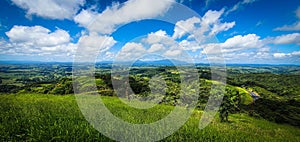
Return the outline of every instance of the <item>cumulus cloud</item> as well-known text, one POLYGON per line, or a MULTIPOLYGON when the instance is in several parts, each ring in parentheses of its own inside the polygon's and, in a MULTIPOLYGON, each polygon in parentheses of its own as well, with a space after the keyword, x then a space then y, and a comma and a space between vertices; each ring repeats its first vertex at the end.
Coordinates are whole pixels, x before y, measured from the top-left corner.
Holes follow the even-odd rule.
POLYGON ((220 18, 224 12, 224 9, 222 9, 219 11, 211 10, 207 11, 203 17, 202 18, 203 23, 206 23, 208 25, 218 23, 216 22, 220 21, 220 18))
MULTIPOLYGON (((254 59, 258 60, 269 59, 273 57, 270 52, 270 48, 269 44, 298 44, 300 40, 299 39, 299 33, 290 34, 274 37, 270 37, 263 39, 259 36, 255 34, 239 35, 229 38, 225 42, 221 43, 200 43, 195 40, 191 39, 186 39, 178 41, 171 37, 164 31, 161 30, 156 32, 150 33, 146 38, 142 39, 143 43, 150 44, 150 49, 148 49, 148 53, 156 51, 162 51, 163 55, 169 57, 175 57, 181 56, 183 51, 192 51, 194 52, 200 49, 200 55, 197 57, 202 57, 203 54, 209 55, 208 58, 211 61, 221 61, 221 57, 223 53, 226 60, 237 60, 242 57, 247 61, 247 59, 254 59), (165 41, 169 41, 165 43, 165 41)), ((212 18, 211 21, 210 19, 211 23, 214 23, 212 18)), ((281 55, 276 55, 277 57, 281 55)))
POLYGON ((166 46, 173 46, 177 44, 177 43, 173 38, 168 35, 167 35, 166 31, 160 30, 156 32, 150 32, 152 33, 148 34, 146 38, 142 39, 142 42, 149 44, 162 44, 166 46))
POLYGON ((217 43, 208 43, 210 44, 201 45, 202 50, 203 49, 200 54, 222 54, 221 44, 217 43))
POLYGON ((228 39, 222 43, 211 43, 198 46, 204 49, 201 51, 199 56, 207 55, 207 59, 213 62, 218 62, 223 60, 233 62, 231 61, 236 61, 248 63, 254 63, 250 61, 258 61, 256 62, 274 59, 286 59, 296 61, 300 60, 300 51, 296 51, 289 53, 271 53, 269 44, 299 44, 299 36, 298 32, 293 34, 288 34, 275 37, 271 37, 264 39, 259 38, 261 37, 254 34, 242 35, 238 35, 228 39))
POLYGON ((238 35, 233 37, 226 40, 222 45, 223 48, 243 48, 241 49, 250 48, 259 48, 263 46, 264 46, 264 45, 260 39, 260 36, 258 36, 255 34, 247 34, 249 35, 241 36, 243 35, 238 35))
POLYGON ((274 44, 300 44, 300 33, 293 33, 291 34, 290 34, 278 36, 272 39, 274 44))
POLYGON ((149 53, 161 52, 165 50, 165 47, 161 44, 153 44, 148 50, 149 53))
POLYGON ((179 46, 184 50, 190 50, 194 52, 200 48, 200 46, 198 42, 193 40, 194 41, 186 40, 181 40, 183 41, 179 42, 179 46))
MULTIPOLYGON (((101 36, 95 33, 91 33, 88 35, 83 35, 79 38, 78 43, 72 43, 70 36, 66 31, 59 29, 52 31, 44 27, 40 26, 14 26, 11 30, 5 33, 9 39, 8 41, 4 40, 0 40, 0 53, 10 55, 33 56, 41 56, 49 58, 58 58, 55 60, 65 60, 72 61, 76 51, 78 51, 76 55, 77 59, 84 61, 91 61, 89 60, 96 57, 100 54, 102 54, 109 50, 116 42, 113 37, 107 36, 101 36)), ((107 53, 105 57, 113 56, 107 53)))
POLYGON ((175 26, 174 33, 172 37, 175 39, 179 39, 188 34, 190 39, 193 38, 205 40, 200 42, 204 42, 208 39, 209 40, 211 36, 215 35, 221 32, 226 31, 234 27, 235 26, 235 22, 229 22, 222 23, 221 21, 221 17, 224 12, 224 9, 223 9, 219 11, 213 11, 211 10, 207 11, 201 19, 197 17, 193 17, 186 20, 182 20, 177 22, 175 26))
POLYGON ((114 37, 104 36, 99 36, 99 35, 95 33, 91 33, 90 35, 85 35, 80 38, 78 42, 78 45, 81 50, 87 50, 91 52, 95 52, 98 51, 102 52, 106 51, 117 42, 112 38, 114 37))
POLYGON ((36 15, 44 18, 55 19, 60 19, 58 20, 67 19, 72 19, 73 17, 84 3, 85 3, 85 0, 11 0, 15 5, 27 11, 27 16, 36 15))
POLYGON ((6 34, 9 38, 9 40, 13 43, 18 43, 30 45, 39 46, 37 47, 54 46, 64 44, 69 42, 70 40, 70 35, 66 31, 59 29, 51 33, 51 31, 41 26, 35 26, 31 27, 25 26, 14 26, 10 31, 6 32, 6 34))
POLYGON ((188 55, 184 54, 185 50, 192 50, 188 47, 184 48, 183 46, 188 46, 197 42, 193 43, 191 41, 187 41, 179 43, 164 31, 163 30, 159 30, 159 31, 150 33, 144 38, 139 41, 141 42, 130 42, 124 45, 116 57, 117 62, 118 61, 129 61, 143 58, 147 56, 151 56, 151 58, 153 54, 164 56, 168 58, 179 60, 183 60, 188 55))
POLYGON ((113 60, 115 56, 115 53, 111 52, 108 51, 108 53, 107 51, 102 59, 103 60, 113 60))
POLYGON ((190 18, 186 20, 182 20, 177 22, 175 27, 173 36, 172 37, 176 39, 176 38, 180 38, 186 34, 188 34, 190 32, 194 31, 196 28, 196 24, 201 22, 201 20, 200 19, 196 17, 191 17, 193 18, 190 18))
POLYGON ((283 58, 289 55, 286 54, 284 53, 275 53, 272 55, 276 58, 283 58))
MULTIPOLYGON (((103 34, 110 34, 115 31, 116 27, 120 25, 144 19, 153 18, 163 14, 168 10, 174 1, 172 0, 130 0, 121 5, 121 4, 117 3, 115 4, 111 7, 109 7, 101 13, 96 14, 95 18, 92 24, 87 27, 90 31, 97 32, 103 34)), ((95 16, 88 11, 83 11, 76 16, 76 20, 79 24, 87 26, 87 24, 85 24, 90 22, 90 18, 82 18, 83 15, 95 16)))
POLYGON ((106 36, 101 36, 96 33, 91 33, 88 35, 84 35, 79 39, 78 44, 78 51, 76 55, 77 62, 78 61, 93 61, 98 55, 103 53, 109 50, 116 42, 113 38, 114 37, 106 36))
POLYGON ((300 7, 298 7, 298 8, 295 13, 296 13, 297 19, 298 17, 298 21, 295 23, 291 25, 285 25, 281 27, 276 28, 273 30, 278 31, 300 31, 300 7))
POLYGON ((167 50, 164 54, 164 56, 166 56, 170 58, 181 59, 177 56, 181 56, 183 51, 184 50, 176 49, 170 49, 172 50, 167 50))
POLYGON ((299 61, 300 57, 300 51, 293 51, 295 52, 287 53, 275 53, 272 55, 276 58, 282 58, 293 57, 297 57, 299 61))
POLYGON ((88 27, 89 24, 92 23, 92 22, 97 15, 97 13, 90 10, 82 10, 81 12, 74 17, 74 21, 80 25, 80 26, 84 27, 88 27))
POLYGON ((200 46, 203 48, 202 54, 216 54, 234 52, 248 49, 255 48, 261 48, 265 46, 265 45, 261 39, 260 38, 260 37, 255 34, 248 34, 248 35, 241 36, 243 35, 238 35, 228 39, 223 43, 213 43, 200 46))
POLYGON ((235 26, 235 22, 229 22, 231 23, 224 22, 226 23, 218 23, 214 24, 209 35, 212 36, 217 34, 223 31, 226 31, 230 29, 235 26))
POLYGON ((300 56, 300 51, 295 51, 291 53, 293 56, 300 56))
POLYGON ((147 51, 141 43, 129 42, 130 43, 126 43, 119 52, 116 56, 115 60, 118 61, 127 61, 136 60, 142 56, 146 53, 147 53, 147 51))
POLYGON ((74 51, 76 50, 77 46, 76 44, 70 43, 70 35, 66 31, 59 29, 58 29, 53 32, 52 32, 48 29, 41 26, 31 26, 33 27, 25 26, 14 26, 10 31, 6 32, 7 37, 8 35, 9 41, 2 43, 0 52, 3 54, 18 55, 31 55, 29 56, 35 55, 42 56, 46 55, 57 56, 69 56, 73 55, 74 51))
POLYGON ((199 47, 203 48, 204 49, 202 53, 213 54, 218 54, 222 52, 223 53, 233 52, 250 49, 255 49, 255 48, 259 49, 260 55, 269 51, 269 48, 267 48, 269 44, 300 44, 300 34, 298 33, 294 33, 292 34, 282 35, 280 36, 267 38, 265 39, 261 39, 259 35, 254 34, 242 35, 238 35, 228 39, 223 43, 215 43, 200 45, 199 47), (222 49, 223 50, 218 50, 218 49, 222 49))

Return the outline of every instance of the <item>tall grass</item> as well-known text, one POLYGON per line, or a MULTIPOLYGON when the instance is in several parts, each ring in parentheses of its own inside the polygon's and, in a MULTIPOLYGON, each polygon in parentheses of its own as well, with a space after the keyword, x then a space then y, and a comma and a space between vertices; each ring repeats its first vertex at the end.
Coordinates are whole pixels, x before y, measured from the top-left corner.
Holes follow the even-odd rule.
MULTIPOLYGON (((74 96, 69 95, 65 96, 44 95, 32 94, 28 94, 24 95, 0 95, 0 141, 40 141, 44 140, 51 141, 113 141, 104 136, 92 127, 85 119, 78 107, 74 96)), ((202 112, 198 110, 195 110, 192 116, 186 124, 180 128, 177 132, 162 141, 300 141, 300 129, 298 128, 287 125, 281 125, 269 122, 265 120, 253 118, 243 114, 238 114, 230 115, 229 119, 230 123, 220 123, 217 117, 211 124, 202 130, 198 129, 199 122, 202 112)), ((126 121, 134 123, 149 123, 157 121, 167 115, 174 108, 171 106, 160 105, 148 110, 139 110, 131 108, 121 103, 119 99, 111 97, 102 97, 106 105, 112 112, 112 113, 126 121)))

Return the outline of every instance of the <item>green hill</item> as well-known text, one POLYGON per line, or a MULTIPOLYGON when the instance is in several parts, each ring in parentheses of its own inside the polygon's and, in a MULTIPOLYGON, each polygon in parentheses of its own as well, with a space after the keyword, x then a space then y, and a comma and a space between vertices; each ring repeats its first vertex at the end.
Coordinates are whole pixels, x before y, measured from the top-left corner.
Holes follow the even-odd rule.
MULTIPOLYGON (((111 140, 101 134, 89 124, 81 113, 78 107, 74 96, 70 95, 62 96, 49 95, 31 94, 25 95, 0 95, 0 141, 41 141, 43 140, 52 141, 110 141, 111 140)), ((228 123, 220 123, 217 116, 212 123, 202 130, 198 130, 198 123, 203 111, 195 110, 193 114, 186 124, 179 129, 176 133, 164 139, 164 141, 252 141, 300 141, 300 129, 292 126, 273 123, 262 119, 252 118, 245 114, 230 114, 228 123)), ((107 107, 117 116, 127 121, 134 123, 149 123, 160 119, 167 115, 173 108, 172 106, 160 105, 154 107, 148 110, 139 110, 131 108, 121 103, 120 100, 114 97, 102 97, 107 107)))

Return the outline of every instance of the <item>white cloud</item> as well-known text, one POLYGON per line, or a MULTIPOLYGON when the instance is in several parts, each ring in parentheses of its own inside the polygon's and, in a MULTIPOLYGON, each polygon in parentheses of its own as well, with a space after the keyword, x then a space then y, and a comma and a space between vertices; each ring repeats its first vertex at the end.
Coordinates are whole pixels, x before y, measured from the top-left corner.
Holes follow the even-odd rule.
POLYGON ((14 55, 38 56, 41 56, 50 55, 54 57, 57 56, 67 57, 72 56, 75 51, 77 47, 77 45, 72 43, 70 43, 70 38, 69 34, 65 31, 60 29, 55 30, 57 31, 52 32, 48 29, 40 26, 34 26, 30 27, 26 26, 14 26, 10 31, 6 32, 7 37, 8 35, 9 41, 1 43, 3 44, 1 50, 0 49, 1 54, 14 55))
POLYGON ((149 53, 161 52, 165 50, 165 47, 161 44, 153 44, 148 50, 149 53))
POLYGON ((106 52, 105 55, 105 59, 110 59, 110 60, 114 58, 115 54, 112 52, 106 52))
POLYGON ((173 46, 177 44, 177 42, 172 38, 168 35, 167 35, 166 31, 160 30, 159 31, 150 33, 146 38, 142 39, 142 42, 149 44, 162 44, 166 46, 173 46))
POLYGON ((270 47, 266 46, 265 47, 259 48, 258 49, 255 54, 255 55, 250 56, 250 59, 252 56, 253 60, 258 59, 271 59, 272 56, 270 52, 270 47))
POLYGON ((19 43, 23 44, 32 45, 40 47, 48 46, 46 47, 59 45, 67 43, 70 41, 70 36, 66 31, 59 29, 51 33, 51 31, 50 30, 40 26, 35 26, 31 27, 25 26, 14 26, 10 31, 6 32, 6 34, 9 38, 9 40, 13 43, 19 43))
MULTIPOLYGON (((54 60, 63 60, 72 61, 72 60, 77 48, 77 59, 84 61, 91 61, 91 59, 95 58, 100 54, 105 52, 111 48, 116 42, 112 37, 106 36, 100 36, 95 33, 91 33, 88 35, 82 35, 78 41, 78 43, 71 43, 69 34, 65 30, 58 29, 52 32, 48 29, 40 26, 34 26, 30 27, 26 26, 14 26, 10 31, 6 32, 7 36, 9 37, 9 41, 1 41, 1 46, 0 53, 3 54, 13 55, 32 56, 44 56, 48 58, 57 58, 54 60)), ((113 55, 106 54, 107 57, 113 55)))
POLYGON ((190 32, 194 31, 196 28, 195 24, 200 23, 201 21, 200 19, 196 17, 191 17, 193 18, 190 18, 186 20, 182 20, 177 22, 175 27, 173 36, 172 37, 176 39, 176 38, 180 38, 186 34, 190 33, 191 34, 190 32))
POLYGON ((226 40, 222 45, 223 48, 244 48, 242 49, 249 48, 259 48, 263 46, 264 46, 264 45, 260 39, 260 37, 255 34, 249 34, 244 36, 238 35, 233 37, 226 40))
POLYGON ((247 35, 241 36, 243 35, 238 35, 228 39, 223 43, 212 43, 199 46, 203 48, 202 54, 217 54, 235 52, 249 49, 256 48, 261 48, 265 46, 265 45, 261 39, 260 41, 260 37, 255 34, 249 34, 247 35))
POLYGON ((177 22, 175 27, 174 29, 174 33, 172 37, 175 39, 181 38, 186 35, 189 34, 189 39, 194 38, 195 38, 203 41, 198 41, 201 42, 209 41, 212 36, 224 31, 226 31, 234 27, 236 22, 232 22, 228 23, 227 22, 223 23, 221 21, 221 17, 224 12, 224 9, 223 9, 219 11, 214 11, 210 10, 206 12, 204 16, 201 19, 196 17, 193 17, 186 20, 182 20, 177 22))
POLYGON ((27 14, 27 16, 35 15, 46 18, 53 19, 61 19, 59 20, 66 19, 71 19, 77 12, 80 8, 85 2, 85 0, 11 0, 14 4, 23 9, 26 10, 27 14))
POLYGON ((80 26, 84 27, 88 27, 89 24, 93 22, 94 19, 97 15, 97 13, 93 12, 90 10, 82 10, 79 14, 74 17, 74 21, 80 25, 80 26))
POLYGON ((243 7, 245 5, 253 3, 257 1, 258 0, 242 0, 244 1, 240 1, 236 4, 230 9, 226 12, 226 16, 227 15, 232 12, 236 11, 243 7))
POLYGON ((291 53, 291 55, 296 56, 300 56, 300 51, 295 51, 291 53))
POLYGON ((275 53, 272 55, 276 58, 284 58, 290 56, 290 54, 282 53, 275 53))
POLYGON ((273 58, 270 53, 268 49, 267 51, 267 48, 259 48, 257 49, 252 49, 240 50, 232 52, 223 52, 221 55, 220 53, 216 54, 206 54, 206 57, 204 53, 203 53, 199 55, 200 59, 206 61, 204 60, 208 60, 212 63, 223 63, 224 61, 230 63, 260 63, 260 62, 269 60, 273 58))
POLYGON ((211 29, 210 35, 212 36, 217 34, 223 31, 226 31, 234 27, 235 26, 235 22, 229 22, 231 23, 224 22, 226 23, 218 23, 212 26, 214 27, 211 29))
POLYGON ((130 42, 126 44, 125 44, 116 56, 115 60, 118 61, 127 61, 136 60, 142 56, 146 53, 147 53, 147 51, 141 43, 138 43, 130 42))
POLYGON ((296 13, 297 19, 298 17, 298 21, 295 23, 291 25, 285 25, 281 27, 276 28, 273 30, 278 31, 300 31, 300 7, 298 7, 298 8, 295 13, 296 13))
POLYGON ((208 24, 206 25, 214 24, 220 21, 220 18, 224 12, 224 9, 219 10, 221 11, 209 10, 208 10, 202 18, 201 22, 202 20, 202 22, 208 24))
POLYGON ((181 58, 178 56, 182 56, 182 52, 183 54, 182 50, 178 49, 170 49, 172 50, 167 50, 164 54, 164 56, 166 56, 170 58, 179 59, 181 58))
POLYGON ((201 48, 203 48, 202 52, 200 53, 203 54, 221 54, 222 52, 220 44, 216 43, 209 43, 211 44, 206 44, 201 46, 201 48))
POLYGON ((78 51, 76 55, 78 56, 77 59, 83 61, 90 61, 92 60, 100 54, 105 52, 109 50, 116 42, 113 38, 114 37, 104 36, 100 36, 96 33, 91 33, 88 35, 84 35, 79 39, 78 44, 78 51))
POLYGON ((85 35, 80 38, 78 42, 79 48, 83 49, 81 50, 86 50, 86 49, 91 51, 94 52, 98 51, 102 52, 106 51, 117 42, 111 37, 107 36, 99 36, 99 35, 95 33, 91 33, 90 35, 85 35))
MULTIPOLYGON (((184 50, 191 50, 189 49, 185 49, 176 41, 171 37, 164 31, 162 30, 158 30, 160 31, 149 33, 146 38, 141 39, 140 43, 131 42, 126 44, 125 44, 116 57, 117 62, 118 61, 129 61, 143 58, 151 55, 151 58, 153 53, 158 55, 165 56, 169 58, 180 60, 186 59, 186 54, 184 54, 184 50), (146 47, 150 47, 147 49, 146 51, 146 47)), ((193 43, 188 43, 191 41, 186 41, 185 44, 188 45, 195 44, 193 43)), ((182 46, 185 43, 181 43, 182 46)))
POLYGON ((248 50, 235 52, 229 53, 225 53, 223 54, 224 58, 225 61, 231 63, 250 63, 254 64, 261 63, 263 61, 267 61, 272 59, 274 57, 268 52, 270 51, 266 51, 264 52, 259 50, 261 49, 256 49, 258 50, 248 50))
MULTIPOLYGON (((144 19, 153 18, 163 14, 169 9, 171 5, 174 1, 172 0, 129 0, 122 5, 118 3, 113 5, 112 7, 109 7, 101 13, 96 16, 94 21, 93 24, 92 24, 87 27, 90 31, 97 32, 103 34, 109 34, 115 31, 116 27, 120 25, 144 19)), ((81 21, 90 21, 88 20, 84 20, 81 18, 77 18, 77 22, 81 21)), ((86 22, 83 22, 82 25, 86 24, 86 22)), ((85 12, 86 13, 79 13, 82 14, 89 14, 85 12)))
MULTIPOLYGON (((299 44, 299 36, 298 32, 293 34, 283 35, 264 39, 260 39, 260 37, 255 34, 250 34, 242 36, 242 35, 235 36, 226 40, 224 43, 213 43, 201 45, 199 46, 203 49, 199 55, 200 57, 206 54, 208 59, 213 62, 218 62, 223 60, 220 59, 223 59, 230 62, 234 61, 248 63, 246 62, 254 61, 258 62, 263 61, 275 59, 275 58, 280 59, 286 59, 296 61, 300 60, 300 51, 296 51, 289 53, 271 53, 269 44, 299 44)), ((250 63, 256 63, 252 62, 250 63)))
POLYGON ((297 22, 291 25, 285 25, 281 27, 276 28, 273 30, 278 31, 300 31, 300 21, 297 22))
POLYGON ((276 58, 285 58, 296 57, 299 61, 300 57, 300 51, 293 51, 295 52, 287 53, 275 53, 272 55, 276 58))
POLYGON ((192 50, 190 51, 196 52, 196 49, 197 51, 200 47, 199 43, 196 41, 182 40, 183 41, 179 42, 179 46, 184 50, 192 50))
POLYGON ((0 47, 0 53, 5 54, 7 54, 14 53, 14 52, 11 47, 12 47, 11 43, 8 42, 2 38, 0 40, 0 45, 1 49, 0 47))
POLYGON ((107 52, 103 52, 103 54, 100 54, 97 59, 97 61, 112 61, 114 59, 116 54, 115 53, 110 51, 105 51, 107 52))
POLYGON ((292 33, 294 34, 290 34, 278 36, 272 39, 274 44, 300 44, 300 33, 292 33))
POLYGON ((283 53, 275 53, 272 55, 276 58, 283 58, 289 56, 289 54, 283 53))

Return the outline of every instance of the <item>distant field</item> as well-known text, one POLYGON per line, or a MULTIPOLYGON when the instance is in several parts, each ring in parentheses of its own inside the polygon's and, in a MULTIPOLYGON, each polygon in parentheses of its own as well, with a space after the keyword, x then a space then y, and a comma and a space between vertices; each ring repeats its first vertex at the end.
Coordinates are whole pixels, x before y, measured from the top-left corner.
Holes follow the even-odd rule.
MULTIPOLYGON (((44 140, 51 141, 109 141, 111 140, 101 134, 96 130, 85 120, 78 107, 74 96, 70 95, 62 96, 32 94, 28 94, 24 95, 0 95, 0 141, 40 141, 44 140)), ((178 131, 163 141, 250 141, 300 141, 300 129, 292 126, 273 123, 262 119, 258 119, 250 117, 245 114, 234 114, 229 116, 230 123, 220 123, 217 117, 209 126, 202 130, 197 129, 202 112, 197 109, 187 123, 178 131)), ((111 97, 102 97, 107 107, 117 116, 125 120, 132 122, 150 122, 156 120, 154 116, 158 116, 162 117, 168 114, 172 110, 172 106, 159 105, 147 111, 137 111, 122 104, 117 98, 111 97)))
MULTIPOLYGON (((253 99, 247 90, 244 88, 239 87, 226 84, 229 85, 227 86, 236 90, 238 90, 238 91, 241 96, 241 103, 245 105, 248 105, 252 103, 253 101, 253 99)), ((212 80, 204 80, 207 82, 215 84, 219 84, 220 82, 212 80)))

